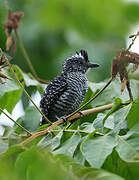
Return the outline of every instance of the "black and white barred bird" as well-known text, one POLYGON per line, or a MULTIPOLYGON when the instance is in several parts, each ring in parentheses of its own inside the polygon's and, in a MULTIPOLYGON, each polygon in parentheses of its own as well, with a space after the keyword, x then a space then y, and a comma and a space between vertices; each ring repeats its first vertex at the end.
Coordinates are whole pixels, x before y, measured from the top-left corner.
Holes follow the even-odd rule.
MULTIPOLYGON (((81 52, 76 52, 76 54, 67 58, 64 63, 63 66, 63 70, 61 74, 58 77, 54 78, 46 88, 40 102, 40 106, 41 110, 48 119, 52 122, 53 122, 59 119, 60 117, 65 116, 73 112, 79 107, 82 102, 83 101, 88 89, 88 83, 87 79, 85 75, 88 69, 97 67, 100 65, 93 63, 89 62, 87 52, 84 50, 79 51, 81 52)), ((43 116, 42 119, 41 125, 46 124, 46 121, 43 116)))

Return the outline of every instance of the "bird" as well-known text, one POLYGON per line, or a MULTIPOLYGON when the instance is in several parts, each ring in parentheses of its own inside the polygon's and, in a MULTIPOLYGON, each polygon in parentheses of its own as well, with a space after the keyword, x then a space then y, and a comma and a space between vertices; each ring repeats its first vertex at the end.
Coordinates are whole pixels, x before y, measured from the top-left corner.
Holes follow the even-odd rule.
MULTIPOLYGON (((77 109, 83 101, 88 90, 88 80, 86 76, 86 72, 89 70, 87 69, 99 67, 99 64, 93 63, 90 62, 88 58, 88 54, 86 50, 80 50, 80 51, 73 55, 65 59, 62 70, 61 74, 52 80, 45 89, 41 99, 40 104, 41 112, 52 122, 54 122, 63 117, 64 117, 73 112, 77 109)), ((43 116, 41 120, 41 125, 47 124, 47 122, 43 116)))

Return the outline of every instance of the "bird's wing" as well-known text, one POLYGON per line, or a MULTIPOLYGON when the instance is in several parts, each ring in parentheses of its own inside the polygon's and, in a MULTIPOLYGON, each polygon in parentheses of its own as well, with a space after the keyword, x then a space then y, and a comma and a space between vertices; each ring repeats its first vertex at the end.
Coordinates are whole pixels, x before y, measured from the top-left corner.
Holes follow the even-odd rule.
POLYGON ((40 107, 43 113, 47 116, 49 111, 53 105, 59 98, 64 92, 67 88, 67 83, 66 78, 64 74, 61 74, 61 75, 52 80, 45 90, 45 91, 42 98, 40 102, 40 107))

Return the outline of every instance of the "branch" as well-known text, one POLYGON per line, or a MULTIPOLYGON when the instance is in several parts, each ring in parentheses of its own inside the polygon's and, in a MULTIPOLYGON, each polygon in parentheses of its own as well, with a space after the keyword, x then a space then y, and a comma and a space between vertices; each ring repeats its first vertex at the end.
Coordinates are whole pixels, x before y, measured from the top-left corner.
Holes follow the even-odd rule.
POLYGON ((129 38, 133 38, 131 44, 129 44, 129 47, 127 48, 127 50, 130 50, 132 46, 134 45, 135 40, 136 40, 137 36, 139 36, 139 31, 136 34, 129 36, 129 38), (134 37, 134 38, 133 37, 134 37))
MULTIPOLYGON (((19 145, 23 146, 29 143, 36 138, 40 136, 42 136, 48 133, 52 132, 53 128, 63 123, 64 121, 65 120, 61 119, 55 122, 50 126, 44 130, 42 131, 32 133, 32 136, 28 138, 19 144, 19 145)), ((82 111, 80 112, 82 113, 77 113, 75 114, 71 117, 66 120, 68 121, 72 121, 74 119, 82 117, 87 115, 92 114, 99 112, 101 112, 105 110, 111 109, 113 106, 113 104, 109 104, 107 105, 106 105, 99 107, 86 110, 82 111)), ((121 107, 124 105, 123 103, 121 107)))
POLYGON ((12 66, 7 58, 4 54, 1 48, 0 47, 0 51, 2 55, 8 66, 9 66, 12 73, 20 86, 26 95, 35 107, 39 112, 45 119, 45 120, 51 124, 52 124, 52 122, 48 120, 48 118, 43 114, 39 108, 34 102, 30 96, 24 88, 24 87, 18 78, 12 67, 12 66))
MULTIPOLYGON (((72 129, 68 130, 66 129, 62 131, 65 132, 71 132, 76 133, 76 132, 89 134, 92 132, 88 131, 78 129, 76 130, 72 129)), ((104 136, 104 134, 99 132, 94 133, 102 136, 104 136)), ((60 132, 62 130, 53 130, 50 132, 60 132)), ((3 138, 4 140, 4 137, 3 138)), ((5 138, 6 140, 6 137, 5 138)))
POLYGON ((30 135, 33 135, 26 129, 24 127, 14 120, 6 113, 0 108, 0 111, 4 114, 12 121, 18 126, 22 129, 24 130, 22 131, 26 131, 28 135, 32 136, 30 135))

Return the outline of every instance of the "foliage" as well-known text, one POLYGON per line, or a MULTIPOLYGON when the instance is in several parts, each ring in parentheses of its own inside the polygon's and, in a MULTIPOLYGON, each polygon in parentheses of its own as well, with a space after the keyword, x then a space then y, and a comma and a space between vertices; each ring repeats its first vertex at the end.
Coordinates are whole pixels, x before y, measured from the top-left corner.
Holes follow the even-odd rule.
MULTIPOLYGON (((138 102, 136 98, 136 103, 130 104, 119 110, 111 113, 111 110, 109 110, 79 119, 77 125, 76 123, 71 126, 69 130, 64 130, 62 126, 53 130, 51 133, 36 139, 25 148, 17 145, 26 138, 19 135, 24 134, 21 128, 16 125, 6 133, 6 129, 3 137, 1 137, 0 144, 0 152, 2 153, 0 157, 0 169, 1 179, 46 179, 66 179, 78 179, 82 178, 91 179, 93 178, 98 179, 131 179, 131 177, 136 180, 138 176, 139 156, 139 137, 138 102), (105 124, 102 123, 105 118, 105 124)), ((121 83, 116 80, 97 98, 97 105, 102 105, 114 101, 115 96, 121 99, 121 102, 129 99, 128 93, 126 90, 121 96, 118 86, 121 83), (118 88, 111 88, 116 86, 118 88)), ((19 118, 18 122, 31 132, 36 130, 39 126, 40 113, 32 106, 26 108, 25 115, 19 118)), ((5 106, 7 103, 5 94, 9 93, 9 97, 20 99, 15 92, 21 89, 15 83, 14 85, 15 89, 10 89, 5 92, 5 87, 1 88, 2 96, 3 100, 1 105, 5 106)), ((39 84, 33 79, 31 81, 29 76, 16 67, 18 75, 20 70, 20 77, 24 78, 24 85, 28 88, 32 85, 37 91, 39 84)), ((103 84, 99 83, 96 84, 90 83, 90 88, 84 102, 90 99, 91 94, 99 90, 103 84)), ((132 79, 132 90, 135 98, 138 95, 136 89, 139 85, 138 82, 132 79)), ((12 82, 10 80, 6 80, 6 86, 12 82)), ((12 76, 7 68, 7 73, 10 78, 12 76)), ((95 105, 95 100, 94 102, 90 107, 95 105)), ((119 103, 118 98, 115 103, 119 103)))
MULTIPOLYGON (((68 129, 61 125, 54 128, 51 132, 36 138, 25 146, 21 146, 21 142, 28 138, 27 134, 16 124, 12 127, 4 126, 4 132, 0 139, 0 180, 27 180, 64 179, 111 180, 138 179, 139 173, 138 171, 139 165, 139 92, 138 70, 132 74, 129 73, 129 77, 134 100, 131 104, 124 105, 121 109, 120 104, 129 102, 129 95, 127 90, 120 94, 121 83, 118 77, 91 103, 85 108, 88 109, 112 103, 115 103, 112 109, 93 114, 80 118, 68 129)), ((48 80, 55 76, 60 71, 59 64, 59 60, 67 56, 68 52, 82 48, 87 49, 90 57, 95 57, 97 62, 101 64, 102 69, 89 74, 89 89, 82 106, 91 98, 105 85, 105 78, 110 76, 110 62, 112 58, 121 47, 125 46, 125 36, 129 30, 139 19, 139 4, 129 3, 119 0, 97 1, 99 0, 89 1, 66 1, 62 0, 52 1, 47 1, 41 0, 39 1, 27 0, 10 3, 11 7, 24 11, 25 17, 20 27, 21 35, 32 59, 35 68, 38 75, 48 80), (32 16, 33 11, 35 12, 32 16)), ((0 108, 6 110, 11 113, 19 100, 22 101, 24 109, 24 115, 18 118, 17 122, 31 132, 40 131, 48 125, 40 128, 39 125, 41 115, 33 105, 29 105, 29 99, 23 94, 23 88, 31 95, 37 92, 42 95, 44 86, 33 77, 31 73, 25 73, 28 69, 17 45, 17 50, 15 56, 12 67, 16 75, 22 84, 22 88, 16 80, 8 66, 0 70, 4 74, 13 80, 4 79, 5 84, 0 84, 0 108)), ((5 39, 5 35, 0 28, 0 43, 0 47, 4 47, 5 39)), ((4 19, 5 11, 0 11, 0 15, 4 19)), ((0 20, 0 25, 4 23, 0 20)), ((0 7, 1 10, 5 7, 0 7)))

